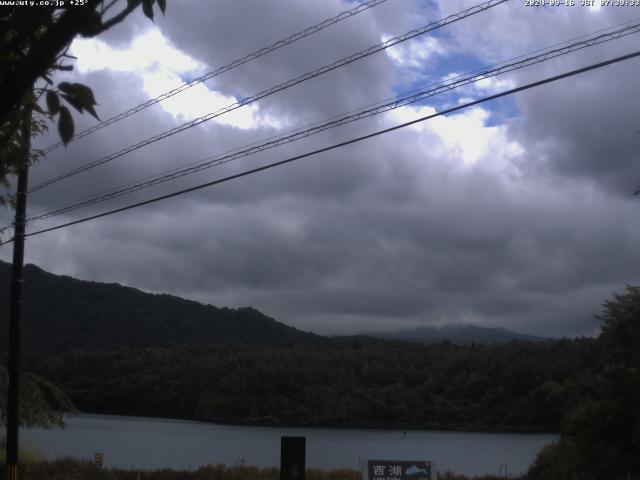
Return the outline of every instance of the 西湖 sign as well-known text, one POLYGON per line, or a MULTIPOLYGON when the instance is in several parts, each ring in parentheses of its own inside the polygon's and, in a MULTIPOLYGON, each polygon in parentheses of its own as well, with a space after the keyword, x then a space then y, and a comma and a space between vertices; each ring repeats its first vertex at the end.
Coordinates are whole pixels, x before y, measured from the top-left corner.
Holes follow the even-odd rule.
POLYGON ((427 461, 402 461, 380 460, 369 460, 368 465, 368 480, 431 480, 431 462, 427 461))

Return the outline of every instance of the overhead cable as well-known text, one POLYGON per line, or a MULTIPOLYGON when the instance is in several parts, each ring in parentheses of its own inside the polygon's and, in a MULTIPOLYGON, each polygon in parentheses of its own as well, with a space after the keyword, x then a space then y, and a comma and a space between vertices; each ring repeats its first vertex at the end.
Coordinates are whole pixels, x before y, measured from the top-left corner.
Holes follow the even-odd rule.
MULTIPOLYGON (((415 124, 506 96, 593 70, 640 56, 640 50, 632 53, 550 77, 473 101, 407 122, 346 141, 338 143, 302 154, 226 177, 136 203, 47 228, 28 233, 24 236, 29 237, 64 228, 129 210, 171 198, 233 180, 290 163, 302 159, 379 136, 415 124)), ((12 240, 8 240, 3 243, 8 243, 12 240)))
MULTIPOLYGON (((84 130, 73 136, 72 141, 89 135, 101 129, 124 119, 149 107, 178 94, 192 87, 222 74, 242 65, 318 32, 345 19, 349 18, 387 1, 388 0, 370 0, 360 4, 355 7, 340 13, 319 23, 271 44, 219 68, 196 78, 182 85, 127 110, 84 130)), ((64 145, 64 142, 58 142, 42 150, 44 155, 64 145)))
POLYGON ((29 222, 60 215, 122 196, 157 185, 247 156, 302 139, 321 132, 402 107, 472 83, 544 62, 582 49, 640 32, 640 22, 614 31, 592 37, 558 48, 545 51, 537 55, 523 58, 515 62, 503 63, 492 69, 480 70, 471 74, 453 78, 424 90, 396 98, 391 101, 362 109, 307 128, 302 129, 259 143, 221 155, 212 156, 186 167, 171 170, 136 183, 132 183, 86 199, 57 207, 29 217, 29 222))
POLYGON ((111 161, 124 155, 168 137, 191 128, 249 104, 303 82, 344 66, 418 36, 445 26, 504 3, 509 0, 490 0, 422 27, 393 38, 364 50, 275 86, 218 110, 190 121, 118 151, 49 179, 34 186, 28 191, 31 193, 58 182, 111 161))

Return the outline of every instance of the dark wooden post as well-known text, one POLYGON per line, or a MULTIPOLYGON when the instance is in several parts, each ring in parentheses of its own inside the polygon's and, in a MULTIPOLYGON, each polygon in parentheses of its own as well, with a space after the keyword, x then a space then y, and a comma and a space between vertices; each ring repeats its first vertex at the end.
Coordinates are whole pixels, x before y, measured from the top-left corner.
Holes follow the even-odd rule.
POLYGON ((281 438, 281 453, 280 476, 280 480, 304 480, 305 468, 306 437, 289 437, 285 436, 281 438))
POLYGON ((6 480, 17 480, 18 476, 19 428, 20 346, 21 339, 20 326, 22 314, 24 247, 26 220, 26 210, 28 179, 28 167, 30 152, 31 118, 31 109, 26 107, 23 119, 22 131, 25 153, 25 164, 18 177, 14 228, 12 272, 9 325, 8 386, 7 393, 6 455, 6 480))

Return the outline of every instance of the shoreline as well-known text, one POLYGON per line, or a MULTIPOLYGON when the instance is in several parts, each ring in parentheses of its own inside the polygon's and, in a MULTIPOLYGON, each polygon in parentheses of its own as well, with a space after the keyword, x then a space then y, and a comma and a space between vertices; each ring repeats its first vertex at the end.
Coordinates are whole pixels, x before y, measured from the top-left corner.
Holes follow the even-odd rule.
POLYGON ((541 429, 488 429, 460 428, 440 426, 421 426, 417 427, 395 426, 360 426, 300 424, 294 425, 260 422, 254 423, 245 423, 176 418, 133 415, 110 414, 87 412, 63 413, 63 419, 77 417, 89 418, 120 419, 130 421, 160 421, 170 423, 180 423, 219 426, 274 429, 302 429, 325 430, 352 430, 398 432, 416 432, 425 431, 436 433, 457 433, 480 434, 513 435, 560 435, 560 432, 541 429))
POLYGON ((443 471, 452 470, 464 475, 495 474, 501 464, 508 462, 513 472, 523 474, 531 464, 540 450, 557 439, 556 435, 534 434, 502 434, 469 432, 414 430, 396 430, 310 428, 238 426, 149 417, 132 417, 96 414, 83 414, 65 417, 66 429, 23 431, 21 437, 25 445, 31 446, 48 458, 71 456, 92 459, 96 451, 105 454, 104 466, 118 468, 195 468, 209 464, 235 465, 238 460, 245 459, 245 464, 265 468, 279 465, 281 437, 286 436, 298 436, 307 438, 307 466, 325 469, 357 468, 363 459, 380 458, 380 452, 390 459, 426 459, 432 461, 436 469, 443 471))

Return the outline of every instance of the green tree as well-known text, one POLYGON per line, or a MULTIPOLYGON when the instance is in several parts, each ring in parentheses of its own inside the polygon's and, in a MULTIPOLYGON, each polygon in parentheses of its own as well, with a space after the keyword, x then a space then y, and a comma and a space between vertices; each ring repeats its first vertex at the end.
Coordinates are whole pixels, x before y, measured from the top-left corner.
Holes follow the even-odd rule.
POLYGON ((576 478, 575 473, 578 467, 577 458, 578 458, 576 446, 566 438, 546 446, 541 450, 536 459, 527 472, 527 480, 567 480, 576 478))
POLYGON ((640 288, 628 286, 624 294, 616 295, 614 299, 604 303, 603 324, 600 337, 605 361, 597 397, 572 418, 568 431, 568 435, 583 453, 586 461, 592 466, 596 478, 627 478, 629 474, 636 479, 640 474, 640 288))
MULTIPOLYGON (((73 68, 70 62, 75 58, 67 54, 69 45, 76 36, 94 37, 123 21, 128 15, 141 5, 145 15, 153 20, 153 6, 155 2, 164 14, 167 0, 86 0, 79 5, 66 1, 57 6, 52 1, 47 5, 20 5, 0 7, 0 129, 0 186, 9 186, 8 177, 19 173, 23 168, 41 156, 39 152, 24 152, 29 139, 24 137, 24 131, 30 131, 32 136, 42 133, 48 126, 49 121, 57 120, 59 135, 66 145, 74 135, 74 125, 69 106, 81 113, 87 112, 98 118, 95 108, 96 102, 92 91, 88 86, 78 83, 62 82, 54 85, 50 77, 56 71, 69 71, 73 68), (31 122, 31 129, 23 128, 25 122, 31 122)), ((61 390, 37 375, 27 373, 21 378, 20 425, 47 427, 62 425, 61 412, 74 410, 70 401, 61 390)), ((0 423, 6 423, 6 394, 0 394, 0 423)), ((8 382, 7 371, 0 366, 0 391, 6 393, 8 382)), ((5 203, 5 197, 0 191, 0 205, 5 203)))
POLYGON ((640 287, 627 286, 625 293, 617 295, 603 304, 602 327, 599 341, 602 352, 602 361, 591 394, 568 417, 560 441, 544 450, 538 458, 529 473, 530 478, 615 480, 640 477, 640 287))
MULTIPOLYGON (((84 0, 82 5, 72 5, 70 1, 60 3, 60 7, 53 4, 32 6, 22 5, 0 7, 0 121, 0 183, 6 188, 8 184, 8 176, 19 173, 26 163, 31 163, 40 157, 40 152, 33 152, 27 160, 24 154, 25 139, 21 135, 25 108, 34 111, 31 132, 35 136, 47 128, 48 120, 56 120, 62 141, 68 144, 74 133, 74 124, 69 105, 81 113, 86 111, 97 118, 95 109, 96 101, 90 88, 82 84, 64 82, 54 85, 50 77, 56 71, 73 69, 70 63, 74 57, 68 55, 69 44, 77 36, 94 37, 123 21, 130 13, 140 6, 146 16, 153 20, 153 6, 156 2, 163 14, 166 8, 166 0, 84 0)), ((0 193, 0 203, 5 203, 6 198, 0 193)))
MULTIPOLYGON (((28 372, 21 378, 20 393, 20 425, 28 428, 32 427, 49 428, 64 425, 63 418, 63 413, 76 412, 75 408, 64 392, 50 382, 39 376, 28 372)), ((6 395, 0 395, 0 425, 6 425, 6 395)), ((0 367, 0 391, 5 392, 8 384, 8 373, 4 367, 0 367)))

